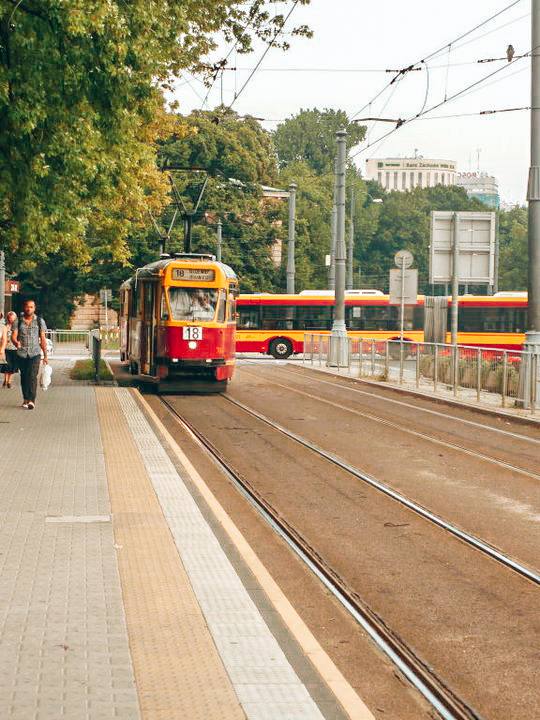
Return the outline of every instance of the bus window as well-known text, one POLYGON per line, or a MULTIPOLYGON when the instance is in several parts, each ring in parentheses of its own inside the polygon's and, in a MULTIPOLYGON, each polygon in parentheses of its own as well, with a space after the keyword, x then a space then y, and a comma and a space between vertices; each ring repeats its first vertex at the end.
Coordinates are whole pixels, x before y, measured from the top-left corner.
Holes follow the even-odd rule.
POLYGON ((291 305, 264 305, 261 307, 262 315, 262 330, 283 330, 287 329, 292 330, 295 326, 295 312, 297 308, 291 305))
POLYGON ((526 327, 526 310, 521 308, 501 307, 488 307, 460 307, 458 317, 458 329, 462 332, 524 332, 526 327))
POLYGON ((241 330, 253 330, 260 329, 260 308, 257 306, 240 306, 238 308, 239 316, 237 322, 237 328, 241 330))
MULTIPOLYGON (((395 331, 399 329, 399 308, 392 306, 350 306, 346 308, 346 320, 348 329, 353 330, 370 331, 395 331)), ((411 329, 407 326, 412 326, 412 307, 409 319, 406 308, 405 320, 406 328, 411 329)))
POLYGON ((173 320, 180 321, 211 321, 214 319, 218 296, 217 290, 208 288, 169 287, 169 301, 173 320))
POLYGON ((298 306, 296 309, 296 327, 301 330, 330 330, 332 323, 332 314, 333 308, 330 306, 298 306))

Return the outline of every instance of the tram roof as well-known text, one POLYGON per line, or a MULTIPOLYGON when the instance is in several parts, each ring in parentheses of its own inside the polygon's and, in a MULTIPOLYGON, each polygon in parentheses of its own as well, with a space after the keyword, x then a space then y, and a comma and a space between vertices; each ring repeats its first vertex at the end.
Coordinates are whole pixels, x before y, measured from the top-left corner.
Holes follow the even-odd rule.
POLYGON ((237 275, 231 267, 221 262, 216 261, 215 256, 208 254, 203 254, 179 253, 171 256, 163 257, 136 270, 135 274, 121 285, 121 289, 126 289, 133 286, 138 279, 155 278, 162 276, 169 265, 182 266, 197 262, 208 263, 219 267, 227 279, 232 280, 237 280, 237 275))

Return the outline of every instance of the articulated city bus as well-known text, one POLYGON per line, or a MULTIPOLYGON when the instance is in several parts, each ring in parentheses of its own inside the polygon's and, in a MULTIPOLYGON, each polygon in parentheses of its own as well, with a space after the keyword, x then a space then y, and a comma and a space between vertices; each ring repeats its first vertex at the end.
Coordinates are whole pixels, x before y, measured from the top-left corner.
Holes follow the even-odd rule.
MULTIPOLYGON (((305 333, 329 333, 333 318, 334 296, 331 291, 304 291, 296 295, 276 294, 243 294, 238 297, 237 352, 255 352, 269 354, 277 358, 284 358, 303 351, 303 338, 305 333)), ((478 296, 466 295, 459 298, 459 328, 458 343, 468 345, 491 348, 521 349, 526 328, 527 294, 519 292, 502 292, 491 296, 478 296)), ((399 307, 390 305, 388 296, 377 290, 357 290, 346 293, 346 322, 351 338, 399 339, 399 307)), ((404 320, 405 340, 415 342, 424 341, 424 318, 425 296, 418 296, 418 305, 406 307, 404 320)), ((443 309, 442 327, 449 327, 450 298, 443 309)), ((445 332, 438 342, 449 342, 451 337, 445 332)))

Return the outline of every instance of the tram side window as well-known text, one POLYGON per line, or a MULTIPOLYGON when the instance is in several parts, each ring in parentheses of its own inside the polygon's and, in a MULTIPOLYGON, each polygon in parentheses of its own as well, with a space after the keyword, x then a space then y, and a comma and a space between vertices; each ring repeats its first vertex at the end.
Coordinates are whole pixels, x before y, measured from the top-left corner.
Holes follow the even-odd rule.
POLYGON ((134 288, 132 292, 131 299, 131 316, 133 317, 137 317, 138 315, 138 306, 139 298, 137 290, 134 288))
POLYGON ((332 306, 298 306, 296 309, 296 328, 303 330, 327 330, 331 328, 332 322, 333 310, 332 306))
POLYGON ((169 320, 169 316, 166 298, 166 294, 162 288, 161 295, 161 320, 165 321, 169 320))
POLYGON ((226 290, 219 290, 219 298, 217 318, 217 323, 224 323, 226 316, 226 290))
POLYGON ((460 332, 510 332, 521 333, 525 332, 526 326, 526 310, 521 308, 501 307, 459 307, 458 328, 460 332))
POLYGON ((227 305, 227 321, 230 322, 234 321, 236 318, 236 299, 234 295, 230 292, 229 299, 227 305))
POLYGON ((290 305, 264 305, 261 307, 262 321, 262 330, 292 330, 295 326, 295 318, 297 307, 290 305))

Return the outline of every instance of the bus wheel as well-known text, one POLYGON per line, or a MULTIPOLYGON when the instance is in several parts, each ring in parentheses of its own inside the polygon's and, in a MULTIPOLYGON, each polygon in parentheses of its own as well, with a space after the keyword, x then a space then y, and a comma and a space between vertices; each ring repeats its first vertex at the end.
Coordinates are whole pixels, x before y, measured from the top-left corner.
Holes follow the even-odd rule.
POLYGON ((270 344, 269 348, 269 352, 274 358, 279 359, 285 359, 289 357, 292 353, 293 349, 291 341, 285 338, 278 338, 273 340, 270 344))

